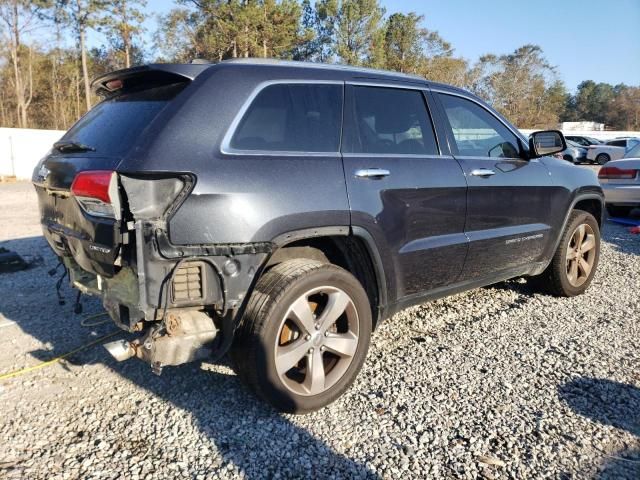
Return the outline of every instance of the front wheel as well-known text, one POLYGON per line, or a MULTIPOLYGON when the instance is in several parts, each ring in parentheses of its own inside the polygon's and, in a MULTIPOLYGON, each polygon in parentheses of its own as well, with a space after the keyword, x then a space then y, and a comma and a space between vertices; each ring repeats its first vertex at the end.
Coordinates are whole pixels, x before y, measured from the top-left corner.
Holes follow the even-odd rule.
POLYGON ((261 277, 255 287, 236 335, 231 357, 237 372, 257 393, 280 411, 294 413, 304 413, 322 408, 336 399, 352 384, 364 361, 369 345, 372 326, 371 310, 367 295, 359 281, 348 272, 334 265, 305 259, 284 262, 275 266, 261 277))
POLYGON ((552 260, 548 267, 541 275, 532 278, 532 284, 542 290, 557 296, 571 297, 582 294, 589 286, 596 271, 600 252, 600 235, 599 226, 595 218, 590 213, 575 209, 571 214, 568 223, 552 260))
POLYGON ((603 153, 596 155, 596 163, 600 165, 603 165, 610 161, 610 156, 607 154, 603 153))

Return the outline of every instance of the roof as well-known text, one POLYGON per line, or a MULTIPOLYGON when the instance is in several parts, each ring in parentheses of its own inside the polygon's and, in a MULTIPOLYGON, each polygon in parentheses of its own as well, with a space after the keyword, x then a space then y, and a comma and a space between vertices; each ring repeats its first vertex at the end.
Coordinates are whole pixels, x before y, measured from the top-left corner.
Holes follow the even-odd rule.
POLYGON ((232 64, 261 65, 298 68, 319 69, 366 75, 393 77, 403 80, 426 82, 425 78, 418 75, 407 74, 386 70, 353 66, 341 64, 332 64, 274 59, 268 58, 237 58, 222 61, 220 64, 232 64))
POLYGON ((131 82, 144 82, 153 79, 170 78, 186 80, 192 80, 201 73, 210 68, 239 65, 248 66, 259 66, 330 71, 362 77, 376 78, 424 84, 428 84, 437 88, 465 91, 449 85, 432 82, 421 76, 379 69, 361 67, 339 64, 331 64, 262 58, 239 58, 226 60, 219 62, 209 62, 200 59, 188 64, 167 63, 163 64, 150 64, 114 71, 100 76, 93 80, 92 87, 99 94, 108 94, 112 91, 107 87, 108 82, 115 79, 127 79, 131 82))

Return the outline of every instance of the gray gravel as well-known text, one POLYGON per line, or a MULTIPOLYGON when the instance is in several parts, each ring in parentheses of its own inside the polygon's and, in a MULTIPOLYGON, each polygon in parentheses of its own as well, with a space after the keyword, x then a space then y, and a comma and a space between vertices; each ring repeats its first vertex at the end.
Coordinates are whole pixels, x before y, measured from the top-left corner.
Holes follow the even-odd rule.
MULTIPOLYGON (((640 478, 640 307, 637 302, 640 283, 640 238, 613 224, 606 224, 600 269, 588 294, 570 300, 529 293, 523 280, 504 283, 406 310, 389 320, 375 333, 368 359, 354 387, 330 407, 311 415, 299 417, 277 414, 248 393, 227 365, 193 365, 166 370, 161 377, 153 376, 142 362, 115 363, 100 346, 71 356, 68 361, 12 379, 0 381, 1 478, 128 478, 133 479, 196 478, 535 478, 640 478)), ((45 273, 57 263, 40 235, 34 195, 29 184, 0 185, 0 245, 18 251, 34 264, 28 271, 0 275, 0 374, 25 367, 65 352, 114 330, 110 324, 84 329, 71 311, 72 292, 65 288, 68 305, 58 306, 53 287, 54 280, 45 273)), ((101 311, 96 301, 84 300, 85 313, 101 311)))

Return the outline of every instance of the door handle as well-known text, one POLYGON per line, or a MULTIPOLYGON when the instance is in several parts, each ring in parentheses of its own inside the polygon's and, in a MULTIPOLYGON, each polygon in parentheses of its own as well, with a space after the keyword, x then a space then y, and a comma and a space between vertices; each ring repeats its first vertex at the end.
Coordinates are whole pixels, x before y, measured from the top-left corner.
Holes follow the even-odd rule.
POLYGON ((488 177, 496 174, 494 173, 497 173, 493 170, 485 168, 478 168, 480 169, 476 169, 472 170, 470 174, 473 176, 488 177))
POLYGON ((365 169, 359 169, 355 171, 355 176, 359 178, 366 178, 379 179, 386 176, 390 175, 390 171, 386 169, 374 168, 369 168, 365 169))

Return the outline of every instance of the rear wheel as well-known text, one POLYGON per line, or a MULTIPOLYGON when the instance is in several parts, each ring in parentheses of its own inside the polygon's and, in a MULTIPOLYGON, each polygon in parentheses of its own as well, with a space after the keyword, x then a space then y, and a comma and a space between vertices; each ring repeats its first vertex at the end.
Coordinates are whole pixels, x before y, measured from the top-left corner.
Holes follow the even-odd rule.
POLYGON ((311 260, 301 259, 284 262, 275 266, 260 278, 251 297, 236 336, 231 356, 237 372, 257 393, 282 412, 303 413, 322 408, 336 399, 350 386, 360 369, 367 353, 372 328, 371 311, 367 295, 360 283, 348 272, 334 265, 311 260))
POLYGON ((610 217, 625 217, 629 216, 634 207, 623 206, 606 205, 606 209, 610 217))
POLYGON ((600 233, 597 221, 590 213, 575 209, 571 214, 567 226, 552 260, 548 267, 541 275, 532 278, 532 284, 540 290, 559 296, 571 297, 581 294, 589 287, 595 273, 599 259, 600 247, 600 233))
POLYGON ((600 165, 604 165, 606 163, 610 161, 610 157, 608 154, 604 153, 601 153, 596 156, 596 163, 600 165))

